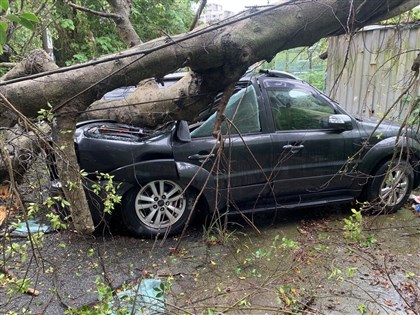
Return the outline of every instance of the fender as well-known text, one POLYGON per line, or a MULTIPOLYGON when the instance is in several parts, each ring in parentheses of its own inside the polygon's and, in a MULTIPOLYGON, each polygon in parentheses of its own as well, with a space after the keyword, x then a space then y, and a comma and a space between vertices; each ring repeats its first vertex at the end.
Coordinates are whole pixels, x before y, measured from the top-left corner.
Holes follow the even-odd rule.
POLYGON ((122 196, 129 190, 135 186, 131 183, 125 182, 115 182, 115 183, 117 187, 116 191, 118 195, 122 196))
POLYGON ((216 208, 215 199, 216 188, 214 176, 202 167, 192 164, 184 162, 176 162, 180 180, 194 188, 199 191, 203 190, 203 194, 209 208, 209 211, 212 212, 216 208))
POLYGON ((123 194, 136 185, 154 180, 158 180, 164 178, 170 180, 180 180, 184 185, 189 185, 199 191, 203 188, 203 183, 207 183, 207 184, 203 192, 204 197, 208 204, 210 210, 215 208, 215 200, 214 195, 216 190, 214 177, 206 170, 201 167, 191 164, 183 162, 176 162, 172 159, 159 159, 157 160, 152 160, 136 163, 122 167, 110 172, 110 175, 114 175, 114 181, 117 183, 123 183, 118 190, 118 193, 123 194))
POLYGON ((414 139, 410 137, 399 137, 398 142, 395 136, 383 140, 376 144, 371 148, 368 151, 363 157, 360 165, 358 170, 365 174, 371 174, 373 170, 381 160, 384 160, 384 158, 391 158, 396 152, 397 156, 401 149, 409 153, 411 160, 413 160, 412 158, 413 154, 417 160, 420 158, 420 143, 414 139))
POLYGON ((163 178, 171 180, 175 180, 179 179, 179 177, 176 162, 172 159, 158 159, 156 160, 152 160, 140 162, 124 166, 120 168, 113 170, 110 174, 115 176, 114 178, 116 182, 124 182, 136 185, 154 180, 162 179, 163 178))

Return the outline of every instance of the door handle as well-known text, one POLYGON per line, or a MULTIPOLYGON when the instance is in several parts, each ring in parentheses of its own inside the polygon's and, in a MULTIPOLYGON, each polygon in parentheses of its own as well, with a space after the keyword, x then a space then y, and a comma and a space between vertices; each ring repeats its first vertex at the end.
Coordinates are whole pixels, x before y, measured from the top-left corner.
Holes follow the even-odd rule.
POLYGON ((291 153, 295 153, 299 151, 303 148, 304 148, 304 145, 300 144, 301 145, 292 145, 288 144, 290 145, 285 145, 284 144, 283 149, 288 150, 292 151, 291 152, 291 153))
POLYGON ((195 154, 188 156, 188 159, 191 160, 196 160, 201 162, 207 159, 209 159, 215 156, 215 154, 195 154))

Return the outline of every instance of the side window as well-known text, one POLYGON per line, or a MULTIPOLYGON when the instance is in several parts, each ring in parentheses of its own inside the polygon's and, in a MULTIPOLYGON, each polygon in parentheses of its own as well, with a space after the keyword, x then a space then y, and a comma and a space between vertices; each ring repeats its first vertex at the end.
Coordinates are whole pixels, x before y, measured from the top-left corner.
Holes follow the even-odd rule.
MULTIPOLYGON (((259 117, 259 109, 255 89, 251 86, 242 89, 233 95, 230 99, 225 110, 225 115, 228 120, 232 122, 232 126, 225 121, 222 123, 221 130, 222 134, 227 134, 229 129, 229 134, 238 134, 238 132, 242 134, 259 132, 261 129, 259 117)), ((191 137, 194 138, 211 136, 214 126, 216 117, 216 113, 212 114, 202 125, 191 132, 191 137)))
POLYGON ((321 120, 335 113, 334 109, 324 100, 317 95, 301 87, 290 84, 284 84, 283 86, 267 89, 269 99, 273 115, 276 130, 301 130, 322 129, 321 120))

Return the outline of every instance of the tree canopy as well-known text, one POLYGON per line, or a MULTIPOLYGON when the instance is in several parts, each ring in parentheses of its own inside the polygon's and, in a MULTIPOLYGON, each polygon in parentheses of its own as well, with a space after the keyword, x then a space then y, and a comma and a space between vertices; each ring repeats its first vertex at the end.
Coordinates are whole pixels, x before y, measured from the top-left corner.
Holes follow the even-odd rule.
MULTIPOLYGON (((64 66, 88 61, 99 56, 120 51, 127 47, 113 18, 120 15, 115 13, 114 6, 126 1, 104 0, 78 0, 70 1, 58 0, 12 1, 4 0, 1 8, 5 21, 0 24, 0 39, 3 44, 8 44, 10 50, 7 57, 13 61, 18 61, 29 54, 33 49, 42 47, 43 38, 48 30, 54 45, 54 54, 56 62, 59 66, 64 66)), ((133 26, 134 30, 143 42, 165 35, 173 35, 187 31, 194 17, 194 13, 191 8, 192 0, 170 0, 164 1, 132 0, 126 13, 133 26)))

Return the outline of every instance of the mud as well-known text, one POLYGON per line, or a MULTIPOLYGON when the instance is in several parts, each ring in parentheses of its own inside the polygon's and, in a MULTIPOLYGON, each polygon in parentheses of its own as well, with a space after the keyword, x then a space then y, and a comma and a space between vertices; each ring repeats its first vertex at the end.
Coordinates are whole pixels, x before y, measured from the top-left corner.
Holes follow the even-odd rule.
POLYGON ((19 277, 31 278, 31 286, 40 291, 40 295, 36 297, 21 293, 7 295, 8 286, 0 288, 0 313, 5 314, 11 310, 22 314, 24 309, 31 314, 62 314, 69 307, 76 308, 86 305, 93 306, 98 303, 98 291, 103 283, 117 292, 145 278, 160 278, 165 285, 166 314, 420 314, 420 219, 411 208, 404 209, 395 214, 370 217, 363 216, 362 229, 354 238, 345 238, 343 219, 353 214, 348 206, 324 209, 310 209, 255 216, 253 221, 254 227, 239 217, 232 218, 226 232, 216 229, 211 233, 197 224, 181 242, 176 238, 161 240, 142 240, 123 235, 102 235, 84 239, 69 231, 45 235, 44 245, 34 251, 27 249, 28 257, 24 263, 19 255, 7 260, 7 267, 19 277), (178 251, 173 250, 180 243, 178 251))

